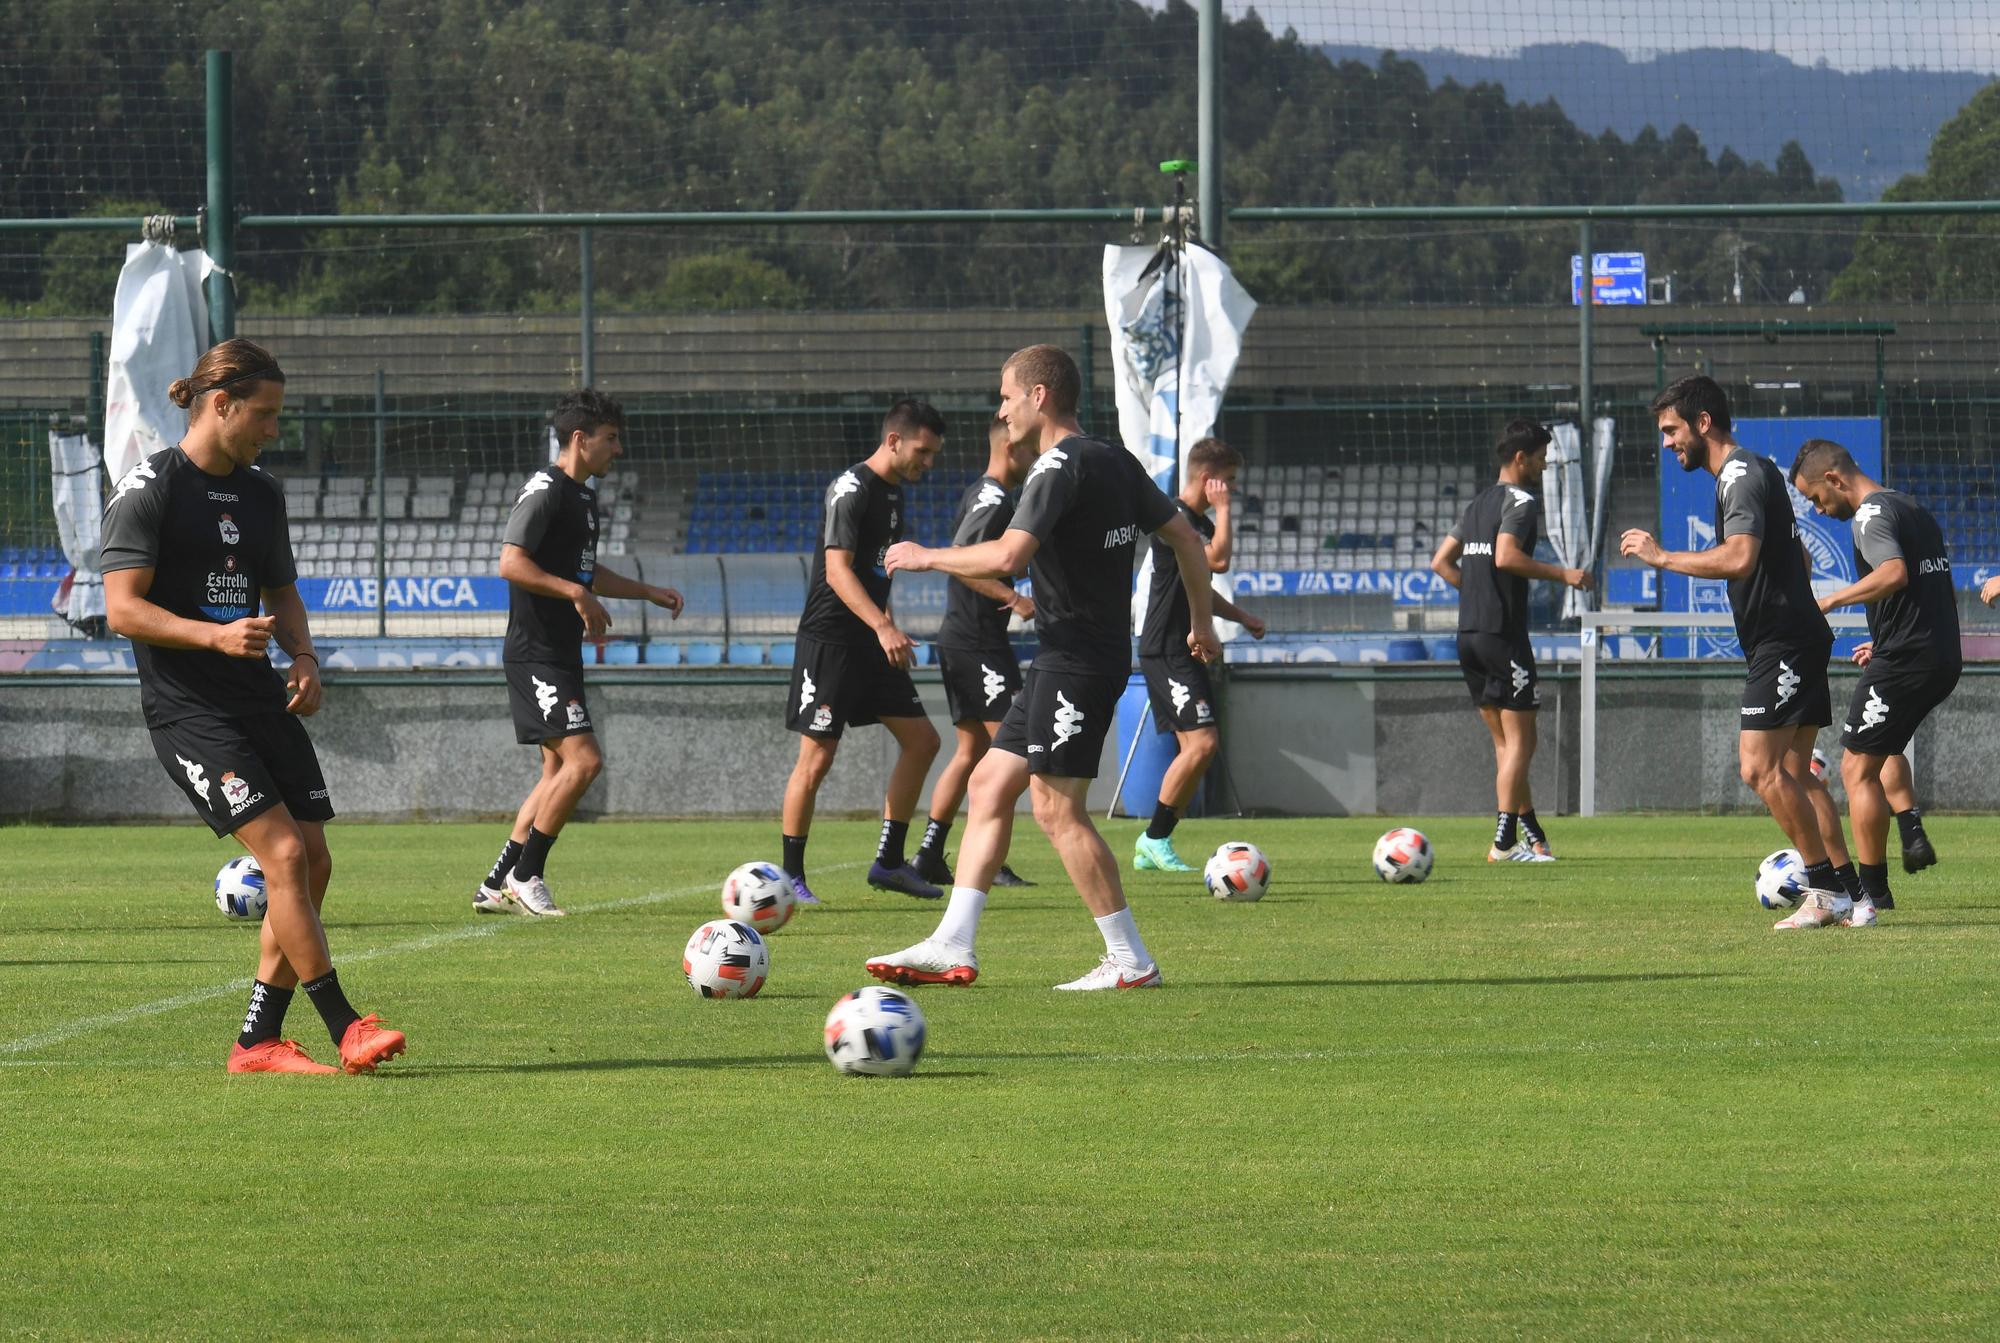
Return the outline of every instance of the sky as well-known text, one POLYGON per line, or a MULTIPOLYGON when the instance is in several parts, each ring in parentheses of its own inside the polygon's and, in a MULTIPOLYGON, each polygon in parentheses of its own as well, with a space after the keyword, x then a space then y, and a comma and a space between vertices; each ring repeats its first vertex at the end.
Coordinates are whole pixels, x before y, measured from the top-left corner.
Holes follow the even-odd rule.
MULTIPOLYGON (((1254 6, 1268 28, 1280 33, 1290 26, 1306 41, 1387 47, 1408 51, 1440 48, 1487 55, 1510 55, 1526 44, 1590 41, 1620 49, 1635 60, 1698 47, 1740 47, 1776 53, 1802 65, 1826 64, 1849 72, 1893 66, 1925 70, 2000 73, 2000 0, 1617 0, 1267 0, 1254 6)), ((1253 6, 1248 0, 1223 0, 1226 11, 1238 17, 1253 6)))

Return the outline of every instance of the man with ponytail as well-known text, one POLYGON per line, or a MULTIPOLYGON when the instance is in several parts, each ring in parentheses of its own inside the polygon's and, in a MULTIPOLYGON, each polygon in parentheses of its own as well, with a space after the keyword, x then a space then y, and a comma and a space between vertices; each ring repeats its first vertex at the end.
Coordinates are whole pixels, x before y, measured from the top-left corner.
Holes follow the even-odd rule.
POLYGON ((281 1033, 286 1009, 300 984, 323 1019, 344 1071, 360 1074, 405 1051, 405 1036, 351 1007, 335 974, 319 912, 332 870, 323 827, 334 814, 313 746, 300 719, 319 710, 323 691, 293 558, 282 490, 254 463, 277 432, 286 376, 270 353, 248 340, 232 339, 211 348, 169 394, 190 415, 183 442, 144 459, 118 483, 104 518, 102 558, 109 626, 134 643, 144 718, 160 761, 216 836, 234 835, 262 868, 269 901, 249 1008, 227 1064, 229 1072, 333 1073, 281 1033), (293 660, 284 678, 272 668, 267 648, 274 640, 293 660))

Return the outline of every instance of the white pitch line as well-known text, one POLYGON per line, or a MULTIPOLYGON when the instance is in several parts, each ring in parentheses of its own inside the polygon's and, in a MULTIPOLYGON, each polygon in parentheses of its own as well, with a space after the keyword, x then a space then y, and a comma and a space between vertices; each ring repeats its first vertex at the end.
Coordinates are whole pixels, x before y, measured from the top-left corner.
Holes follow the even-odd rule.
MULTIPOLYGON (((252 979, 238 979, 92 1017, 80 1018, 35 1034, 0 1043, 0 1055, 27 1053, 92 1033, 250 989, 252 979)), ((404 942, 341 955, 339 962, 344 965, 418 952, 542 922, 531 918, 494 917, 493 921, 463 926, 404 942)), ((706 885, 575 907, 575 914, 592 914, 666 902, 714 892, 715 886, 706 885)), ((820 869, 831 872, 860 865, 850 863, 820 869)))

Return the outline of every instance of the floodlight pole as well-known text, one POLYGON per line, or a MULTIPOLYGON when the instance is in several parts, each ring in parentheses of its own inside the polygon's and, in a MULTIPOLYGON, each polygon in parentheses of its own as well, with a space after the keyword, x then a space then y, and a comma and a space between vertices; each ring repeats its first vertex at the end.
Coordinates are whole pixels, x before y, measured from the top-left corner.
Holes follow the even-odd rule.
POLYGON ((206 124, 207 192, 204 249, 216 268, 206 279, 210 340, 216 344, 235 335, 233 276, 236 228, 233 173, 233 69, 231 52, 211 49, 206 54, 206 124))

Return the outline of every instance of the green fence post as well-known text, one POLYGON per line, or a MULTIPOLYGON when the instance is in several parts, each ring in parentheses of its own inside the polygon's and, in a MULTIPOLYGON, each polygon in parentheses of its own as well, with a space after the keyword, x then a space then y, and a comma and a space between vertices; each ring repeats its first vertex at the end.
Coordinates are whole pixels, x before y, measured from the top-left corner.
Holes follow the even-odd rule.
POLYGON ((378 637, 386 636, 386 511, 384 497, 386 470, 386 381, 384 371, 378 368, 375 380, 374 453, 374 494, 376 509, 375 565, 377 629, 378 637))
POLYGON ((89 347, 90 379, 86 394, 86 418, 90 431, 101 445, 105 431, 106 404, 108 373, 107 341, 104 331, 92 331, 90 335, 89 347))
POLYGON ((580 357, 582 386, 594 387, 594 276, 593 231, 589 226, 579 229, 580 303, 580 357))
POLYGON ((208 278, 209 331, 212 344, 231 338, 236 334, 232 269, 235 263, 235 205, 233 191, 233 76, 231 52, 211 49, 206 54, 207 197, 204 248, 217 269, 208 278))
POLYGON ((1220 0, 1200 0, 1198 26, 1198 213, 1201 238, 1211 250, 1221 251, 1224 216, 1222 201, 1223 149, 1221 127, 1222 113, 1222 63, 1221 52, 1223 29, 1220 0))
POLYGON ((1095 415, 1094 362, 1094 325, 1088 322, 1080 324, 1078 331, 1078 366, 1082 390, 1081 407, 1083 412, 1082 423, 1086 431, 1092 431, 1095 415))

